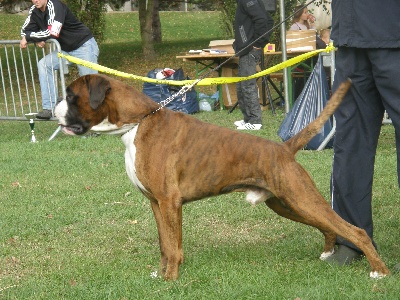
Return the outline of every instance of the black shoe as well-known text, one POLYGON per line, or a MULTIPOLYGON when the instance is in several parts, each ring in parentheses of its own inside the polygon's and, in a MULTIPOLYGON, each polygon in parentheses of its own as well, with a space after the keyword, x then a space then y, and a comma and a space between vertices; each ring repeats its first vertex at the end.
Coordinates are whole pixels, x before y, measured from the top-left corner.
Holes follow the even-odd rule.
POLYGON ((392 274, 399 274, 400 272, 400 263, 398 263, 393 267, 392 274))
POLYGON ((48 109, 43 109, 43 111, 39 112, 36 116, 36 118, 40 119, 44 119, 49 120, 52 116, 52 111, 48 109))
POLYGON ((325 261, 331 264, 335 264, 341 266, 349 265, 353 263, 355 261, 359 260, 364 256, 363 253, 361 253, 351 248, 344 245, 339 245, 337 249, 334 254, 326 258, 325 261))

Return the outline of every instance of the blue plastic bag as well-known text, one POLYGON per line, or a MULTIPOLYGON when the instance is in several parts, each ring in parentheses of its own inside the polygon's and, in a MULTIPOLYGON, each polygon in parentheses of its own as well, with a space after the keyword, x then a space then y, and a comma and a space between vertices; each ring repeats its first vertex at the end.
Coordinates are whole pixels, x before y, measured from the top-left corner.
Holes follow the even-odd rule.
MULTIPOLYGON (((199 111, 199 104, 197 100, 196 90, 192 89, 182 96, 179 96, 169 103, 166 107, 172 110, 186 113, 191 114, 195 113, 199 111)), ((173 94, 179 91, 182 88, 179 86, 163 84, 156 84, 145 82, 143 85, 143 93, 150 97, 155 101, 159 103, 169 97, 173 94)), ((166 80, 185 80, 184 74, 181 68, 174 72, 171 76, 164 79, 166 80)), ((161 69, 153 69, 148 73, 147 77, 156 79, 156 75, 161 69)))
MULTIPOLYGON (((329 90, 328 81, 323 64, 321 55, 320 55, 316 64, 300 95, 295 102, 293 107, 287 115, 279 128, 278 133, 282 140, 286 141, 297 134, 320 114, 329 99, 329 90)), ((312 150, 316 150, 322 143, 332 130, 333 124, 332 118, 325 123, 325 124, 318 134, 312 138, 310 142, 305 147, 305 149, 312 150)), ((324 148, 331 148, 333 144, 333 140, 332 138, 324 148)))

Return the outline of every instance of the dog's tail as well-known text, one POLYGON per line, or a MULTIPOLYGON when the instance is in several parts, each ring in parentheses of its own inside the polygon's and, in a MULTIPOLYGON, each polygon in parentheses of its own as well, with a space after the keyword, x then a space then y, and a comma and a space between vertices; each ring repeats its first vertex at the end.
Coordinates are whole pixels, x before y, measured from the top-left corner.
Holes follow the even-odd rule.
POLYGON ((346 93, 351 85, 351 80, 349 79, 342 83, 332 96, 323 110, 319 116, 304 128, 297 134, 285 142, 288 147, 294 154, 305 146, 320 130, 325 123, 333 114, 342 101, 346 93))

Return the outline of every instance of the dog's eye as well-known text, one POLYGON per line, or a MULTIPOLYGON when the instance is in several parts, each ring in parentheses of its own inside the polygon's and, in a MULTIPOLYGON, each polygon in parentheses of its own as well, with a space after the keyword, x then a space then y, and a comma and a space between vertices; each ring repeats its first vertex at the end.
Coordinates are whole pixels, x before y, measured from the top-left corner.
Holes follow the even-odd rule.
POLYGON ((72 103, 76 101, 75 98, 76 97, 75 93, 73 93, 70 87, 67 87, 66 92, 66 99, 67 103, 72 103))
POLYGON ((70 94, 66 96, 66 100, 69 104, 70 103, 74 102, 75 96, 74 95, 70 95, 70 94))

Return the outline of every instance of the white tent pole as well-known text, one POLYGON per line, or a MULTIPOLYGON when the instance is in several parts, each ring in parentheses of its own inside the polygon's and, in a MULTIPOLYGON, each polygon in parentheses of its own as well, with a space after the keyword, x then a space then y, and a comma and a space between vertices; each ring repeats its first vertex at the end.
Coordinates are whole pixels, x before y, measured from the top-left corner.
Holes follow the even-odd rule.
MULTIPOLYGON (((284 0, 279 0, 280 2, 280 12, 281 32, 281 36, 282 56, 282 60, 283 62, 287 60, 286 36, 286 22, 284 22, 285 18, 285 9, 284 0)), ((286 67, 285 69, 283 69, 284 90, 285 106, 285 112, 288 113, 290 108, 289 107, 290 103, 289 102, 288 78, 288 71, 286 67)))

